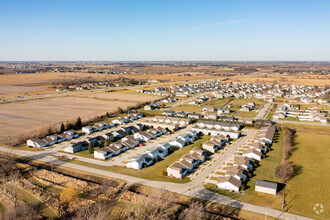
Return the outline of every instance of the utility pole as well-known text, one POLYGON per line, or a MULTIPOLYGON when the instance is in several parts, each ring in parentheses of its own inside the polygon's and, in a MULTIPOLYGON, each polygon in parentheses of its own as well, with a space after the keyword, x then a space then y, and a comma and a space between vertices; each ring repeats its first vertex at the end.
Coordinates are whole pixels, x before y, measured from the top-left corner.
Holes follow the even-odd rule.
POLYGON ((284 186, 282 197, 282 209, 286 209, 286 205, 285 194, 285 188, 284 186))

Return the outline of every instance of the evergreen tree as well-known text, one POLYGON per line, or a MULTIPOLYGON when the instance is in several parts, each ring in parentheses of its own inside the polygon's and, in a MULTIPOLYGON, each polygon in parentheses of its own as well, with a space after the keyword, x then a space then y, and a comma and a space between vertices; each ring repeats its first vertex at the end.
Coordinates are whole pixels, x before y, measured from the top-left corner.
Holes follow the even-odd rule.
POLYGON ((105 147, 105 143, 104 143, 103 139, 102 139, 99 144, 99 148, 101 148, 105 147))
POLYGON ((110 118, 110 114, 107 112, 105 116, 108 118, 110 118))
POLYGON ((62 123, 60 128, 60 132, 63 133, 65 130, 64 124, 62 123))
POLYGON ((88 148, 89 153, 92 154, 94 153, 94 147, 92 143, 90 141, 88 148))
POLYGON ((122 114, 123 113, 123 109, 120 107, 119 106, 117 110, 118 114, 122 114))
POLYGON ((108 147, 110 144, 110 139, 108 138, 105 140, 104 147, 108 147))
POLYGON ((80 129, 82 126, 82 122, 80 117, 78 117, 76 121, 75 126, 76 129, 80 129))

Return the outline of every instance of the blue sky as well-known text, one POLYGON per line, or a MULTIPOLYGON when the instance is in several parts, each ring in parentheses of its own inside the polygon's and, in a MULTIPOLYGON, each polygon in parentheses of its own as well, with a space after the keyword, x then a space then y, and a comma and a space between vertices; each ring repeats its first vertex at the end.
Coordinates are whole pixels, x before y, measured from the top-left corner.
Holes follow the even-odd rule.
POLYGON ((330 61, 330 1, 326 0, 227 0, 94 0, 87 1, 83 0, 0 0, 0 61, 15 60, 73 60, 126 61, 159 60, 163 61, 182 60, 242 61, 259 60, 263 61, 274 60, 321 60, 330 61))

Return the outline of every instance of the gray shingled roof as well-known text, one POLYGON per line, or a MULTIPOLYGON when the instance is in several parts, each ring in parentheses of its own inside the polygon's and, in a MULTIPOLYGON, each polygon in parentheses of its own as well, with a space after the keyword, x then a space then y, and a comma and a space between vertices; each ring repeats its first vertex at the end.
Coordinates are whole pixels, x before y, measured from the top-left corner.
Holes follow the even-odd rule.
POLYGON ((276 189, 277 191, 277 187, 278 183, 264 180, 256 180, 255 185, 255 186, 266 187, 264 188, 276 189))

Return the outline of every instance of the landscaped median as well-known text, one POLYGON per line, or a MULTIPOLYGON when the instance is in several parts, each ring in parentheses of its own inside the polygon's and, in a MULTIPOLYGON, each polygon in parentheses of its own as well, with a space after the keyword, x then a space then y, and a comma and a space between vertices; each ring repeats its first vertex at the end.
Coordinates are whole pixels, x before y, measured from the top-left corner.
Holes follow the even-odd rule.
POLYGON ((113 172, 132 176, 145 179, 159 181, 179 183, 186 183, 191 180, 187 177, 183 179, 178 179, 170 178, 166 176, 166 169, 169 165, 178 160, 184 155, 188 153, 195 147, 200 147, 202 143, 203 143, 211 137, 205 135, 200 138, 193 143, 182 148, 175 150, 174 152, 167 156, 162 160, 148 167, 138 170, 129 169, 125 167, 116 165, 112 166, 103 166, 85 162, 77 160, 69 160, 71 159, 56 156, 56 158, 63 161, 77 164, 98 169, 105 170, 113 172))

